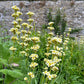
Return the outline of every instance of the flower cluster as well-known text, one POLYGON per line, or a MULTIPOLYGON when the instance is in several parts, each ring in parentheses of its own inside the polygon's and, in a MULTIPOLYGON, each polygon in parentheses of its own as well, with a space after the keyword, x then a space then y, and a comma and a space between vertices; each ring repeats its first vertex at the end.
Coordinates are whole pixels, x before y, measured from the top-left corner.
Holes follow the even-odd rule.
POLYGON ((29 17, 27 21, 29 22, 23 22, 22 24, 22 20, 19 16, 23 14, 21 13, 19 8, 17 6, 13 6, 12 9, 14 10, 14 14, 13 12, 12 17, 14 17, 14 21, 12 23, 14 27, 9 30, 12 32, 13 36, 12 35, 11 39, 13 42, 13 46, 9 47, 11 48, 9 49, 13 51, 13 55, 14 57, 14 53, 18 51, 18 56, 19 56, 24 59, 25 59, 25 65, 26 71, 28 68, 28 72, 27 76, 24 77, 24 80, 30 84, 32 83, 28 81, 30 81, 37 76, 35 71, 39 69, 38 66, 39 68, 39 62, 38 58, 41 57, 38 55, 43 54, 44 54, 42 58, 41 58, 43 62, 42 70, 43 76, 46 81, 42 84, 48 84, 50 80, 51 81, 57 77, 57 74, 59 70, 59 64, 61 60, 62 57, 66 55, 65 54, 64 49, 68 49, 67 46, 67 44, 69 40, 69 37, 68 39, 71 29, 69 28, 68 34, 67 32, 68 37, 65 37, 64 41, 62 38, 62 36, 54 35, 53 30, 54 32, 54 28, 53 26, 54 22, 49 22, 48 24, 49 26, 47 27, 49 31, 48 34, 48 35, 47 39, 45 35, 46 40, 45 44, 46 46, 46 50, 44 50, 43 53, 41 53, 43 51, 39 48, 41 48, 42 44, 40 43, 41 41, 41 32, 39 31, 35 31, 35 23, 33 18, 31 17, 35 14, 34 13, 29 11, 30 12, 27 12, 28 17, 29 17), (40 51, 41 51, 40 53, 39 51, 40 51))
POLYGON ((29 72, 28 75, 32 78, 34 78, 34 74, 31 72, 29 72))
POLYGON ((30 65, 31 68, 35 68, 38 64, 39 63, 34 62, 33 61, 30 65))
MULTIPOLYGON (((59 45, 62 45, 63 41, 62 42, 62 37, 58 36, 54 36, 54 33, 52 32, 54 29, 53 24, 55 23, 51 22, 50 21, 48 29, 51 31, 47 34, 49 35, 47 39, 46 50, 48 51, 43 55, 47 56, 44 58, 45 65, 43 73, 45 78, 47 79, 45 80, 49 79, 47 80, 52 80, 52 79, 57 77, 57 74, 56 73, 58 72, 59 68, 58 69, 59 65, 60 60, 61 62, 61 57, 66 54, 64 53, 63 49, 64 48, 59 45)), ((48 81, 45 82, 48 83, 48 81)))
POLYGON ((38 56, 37 54, 31 54, 29 57, 33 60, 34 60, 39 57, 38 56))
MULTIPOLYGON (((20 35, 19 29, 21 28, 20 24, 22 20, 22 19, 18 17, 23 14, 21 13, 19 8, 15 5, 16 6, 12 6, 13 11, 14 9, 14 14, 13 12, 12 17, 14 17, 14 21, 12 23, 14 27, 9 30, 9 31, 13 33, 13 37, 12 35, 11 39, 13 42, 13 46, 9 48, 11 49, 9 50, 15 51, 17 48, 15 48, 16 46, 15 45, 19 39, 18 40, 18 35, 20 35)), ((14 56, 14 52, 13 52, 12 56, 14 56)))
POLYGON ((32 50, 37 51, 40 47, 38 44, 37 45, 33 45, 33 47, 31 47, 32 50))
POLYGON ((9 48, 10 50, 15 51, 17 49, 13 47, 13 46, 9 48))

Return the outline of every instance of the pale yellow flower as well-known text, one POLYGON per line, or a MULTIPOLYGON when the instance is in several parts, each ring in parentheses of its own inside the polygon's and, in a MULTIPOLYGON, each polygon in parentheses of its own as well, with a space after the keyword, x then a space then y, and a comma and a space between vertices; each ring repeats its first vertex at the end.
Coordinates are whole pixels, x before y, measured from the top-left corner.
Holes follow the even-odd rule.
POLYGON ((9 48, 10 50, 15 51, 17 49, 13 47, 13 46, 9 48))
POLYGON ((56 64, 62 60, 60 59, 58 59, 56 55, 53 60, 56 64))
POLYGON ((27 23, 23 23, 21 24, 23 27, 27 27, 29 25, 27 23))
POLYGON ((11 7, 13 8, 12 9, 16 10, 14 11, 19 11, 20 10, 16 5, 11 7))
POLYGON ((31 31, 27 31, 27 34, 30 35, 31 33, 31 31))
POLYGON ((30 42, 31 40, 31 38, 25 38, 25 42, 30 42))
POLYGON ((48 70, 48 67, 43 68, 46 70, 48 70))
POLYGON ((42 32, 38 31, 36 32, 39 34, 42 32))
POLYGON ((49 73, 47 70, 42 73, 45 75, 50 75, 50 71, 49 73))
POLYGON ((24 55, 27 53, 24 51, 20 51, 21 54, 24 55))
POLYGON ((15 26, 19 29, 21 29, 21 26, 19 25, 15 26))
POLYGON ((19 35, 22 33, 18 31, 16 32, 18 36, 19 35))
POLYGON ((33 60, 34 60, 39 57, 38 56, 37 54, 31 54, 29 57, 33 60))
POLYGON ((19 39, 15 36, 13 36, 12 35, 11 40, 15 42, 15 41, 19 39))
POLYGON ((54 36, 54 34, 55 33, 52 32, 48 33, 50 36, 54 36))
POLYGON ((52 78, 56 78, 58 76, 56 74, 52 74, 52 78))
POLYGON ((68 37, 70 34, 71 33, 67 33, 68 37))
POLYGON ((21 43, 20 44, 20 45, 25 46, 29 45, 28 44, 23 42, 21 43))
POLYGON ((34 27, 32 25, 28 25, 28 26, 26 27, 30 29, 34 27))
POLYGON ((55 43, 57 43, 55 42, 62 43, 62 39, 57 37, 54 37, 50 40, 55 43))
POLYGON ((47 28, 51 31, 54 30, 54 27, 49 27, 47 28))
POLYGON ((39 65, 37 64, 39 63, 33 62, 32 62, 29 66, 33 68, 34 68, 39 65))
POLYGON ((16 28, 11 28, 9 31, 13 32, 13 34, 17 34, 15 33, 19 30, 16 28))
POLYGON ((69 30, 70 33, 72 29, 72 28, 68 28, 69 30))
POLYGON ((59 51, 55 50, 51 50, 53 55, 62 56, 62 53, 59 51))
POLYGON ((22 20, 23 19, 19 18, 15 20, 18 22, 22 22, 22 20))
POLYGON ((51 54, 52 53, 45 53, 45 54, 48 58, 51 54))
POLYGON ((25 40, 25 36, 23 36, 19 37, 23 40, 25 40))
POLYGON ((22 15, 22 12, 18 11, 17 13, 19 16, 22 15))
POLYGON ((51 37, 46 38, 49 40, 51 40, 51 37))
POLYGON ((49 83, 45 83, 43 84, 47 84, 49 83))
POLYGON ((49 22, 48 25, 51 26, 55 23, 53 22, 49 22))
POLYGON ((55 66, 56 63, 55 62, 51 60, 47 60, 46 63, 46 64, 48 67, 52 67, 55 66))
POLYGON ((53 66, 52 68, 52 72, 53 71, 59 70, 59 68, 55 66, 53 66))
POLYGON ((33 19, 28 19, 27 21, 31 23, 35 20, 33 19))
POLYGON ((29 72, 28 75, 30 76, 34 73, 31 72, 29 72))
POLYGON ((49 45, 53 43, 52 42, 51 40, 49 41, 48 42, 49 45))
POLYGON ((35 42, 40 42, 40 41, 39 37, 32 37, 31 40, 35 42))
POLYGON ((28 52, 29 50, 29 48, 26 48, 25 51, 28 52))
POLYGON ((21 30, 21 31, 23 35, 28 32, 25 30, 21 30))
POLYGON ((58 38, 57 41, 58 43, 62 43, 62 39, 60 38, 58 38))
POLYGON ((25 34, 25 38, 28 38, 28 36, 29 35, 25 34))
POLYGON ((65 38, 65 40, 69 41, 69 38, 65 38))
POLYGON ((31 72, 29 72, 28 75, 32 78, 34 78, 35 77, 33 73, 31 72))
POLYGON ((31 49, 36 51, 41 47, 38 45, 39 44, 35 45, 32 47, 31 48, 31 49))
POLYGON ((27 14, 28 16, 29 14, 30 19, 34 14, 34 13, 29 11, 27 14))
POLYGON ((63 41, 66 43, 68 43, 68 40, 63 41))
POLYGON ((29 54, 27 53, 25 53, 25 56, 29 56, 29 54))
POLYGON ((34 78, 36 76, 32 75, 31 74, 31 78, 34 78))
POLYGON ((13 17, 17 17, 20 16, 16 13, 13 13, 12 16, 13 17))
MULTIPOLYGON (((50 44, 46 44, 47 47, 50 47, 50 44)), ((48 42, 49 42, 49 41, 48 40, 48 42)))
POLYGON ((18 23, 15 21, 12 22, 13 25, 17 25, 18 23))
POLYGON ((48 75, 47 77, 50 81, 53 77, 52 75, 48 75))
POLYGON ((48 61, 48 59, 46 58, 44 58, 44 62, 48 61))
POLYGON ((27 76, 26 78, 25 76, 24 80, 28 80, 27 76))

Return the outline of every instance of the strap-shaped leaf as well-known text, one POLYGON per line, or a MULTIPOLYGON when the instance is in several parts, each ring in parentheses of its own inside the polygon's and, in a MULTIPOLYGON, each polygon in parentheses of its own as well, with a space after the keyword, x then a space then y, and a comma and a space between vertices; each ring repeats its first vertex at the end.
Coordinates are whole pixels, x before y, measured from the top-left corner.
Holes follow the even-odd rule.
POLYGON ((19 78, 23 76, 23 74, 17 70, 8 70, 8 75, 9 75, 15 78, 19 78))
POLYGON ((3 44, 0 44, 0 57, 6 59, 8 59, 10 55, 9 51, 10 50, 5 47, 3 47, 3 44))
POLYGON ((1 78, 0 77, 0 81, 3 81, 5 79, 1 78))
POLYGON ((40 80, 40 84, 44 84, 44 76, 42 75, 40 80))
POLYGON ((0 64, 8 65, 8 63, 6 59, 4 59, 0 58, 0 64))
POLYGON ((16 70, 13 70, 4 69, 0 70, 0 72, 1 72, 6 75, 8 74, 9 75, 14 78, 19 78, 23 76, 23 75, 20 71, 16 70))
POLYGON ((0 72, 6 75, 7 75, 8 71, 7 69, 1 69, 0 72))

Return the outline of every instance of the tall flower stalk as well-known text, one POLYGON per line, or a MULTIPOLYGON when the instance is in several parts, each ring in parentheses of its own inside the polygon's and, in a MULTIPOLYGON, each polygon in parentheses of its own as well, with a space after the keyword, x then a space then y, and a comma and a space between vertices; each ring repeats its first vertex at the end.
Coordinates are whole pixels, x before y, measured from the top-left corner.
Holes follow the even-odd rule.
MULTIPOLYGON (((35 22, 32 16, 34 15, 34 13, 29 11, 30 12, 27 12, 28 17, 29 17, 27 21, 29 22, 27 23, 28 22, 23 22, 22 24, 22 20, 19 16, 23 14, 19 11, 20 9, 16 6, 11 7, 13 8, 14 12, 12 15, 13 18, 14 16, 14 21, 12 22, 14 27, 9 30, 13 33, 13 37, 12 35, 11 39, 13 42, 13 46, 9 49, 13 51, 13 55, 11 56, 14 56, 15 50, 18 50, 18 56, 25 60, 25 66, 27 67, 25 67, 28 73, 27 74, 24 78, 25 81, 29 84, 31 84, 34 78, 35 80, 37 76, 36 71, 40 68, 36 66, 40 66, 38 62, 39 57, 40 59, 39 53, 38 53, 41 47, 40 45, 41 39, 40 40, 41 35, 39 34, 42 32, 38 31, 35 31, 35 22), (16 49, 16 44, 18 44, 18 46, 16 49)), ((64 49, 62 48, 67 49, 66 43, 67 45, 68 41, 68 38, 66 38, 64 39, 64 43, 63 43, 62 36, 56 35, 54 35, 53 30, 54 32, 54 28, 53 26, 54 22, 49 22, 48 25, 49 25, 48 29, 49 31, 47 39, 45 35, 46 41, 46 50, 41 52, 43 54, 44 51, 44 59, 43 63, 44 62, 42 67, 42 71, 43 71, 41 75, 42 75, 42 79, 40 79, 40 84, 50 84, 55 78, 56 80, 57 75, 59 71, 59 66, 60 62, 62 59, 62 58, 65 54, 64 50, 62 50, 64 49), (63 48, 62 43, 64 46, 63 48)), ((69 36, 69 33, 68 34, 69 36)))
POLYGON ((14 56, 15 50, 18 48, 15 48, 15 45, 18 39, 17 34, 18 28, 16 27, 18 23, 17 24, 16 18, 19 17, 18 11, 20 10, 16 5, 14 6, 12 6, 13 11, 14 9, 14 14, 13 12, 12 17, 14 17, 14 21, 12 23, 14 27, 15 28, 11 28, 10 30, 13 34, 13 37, 12 35, 11 40, 13 41, 13 45, 14 46, 10 47, 10 51, 11 49, 13 51, 12 56, 14 56))

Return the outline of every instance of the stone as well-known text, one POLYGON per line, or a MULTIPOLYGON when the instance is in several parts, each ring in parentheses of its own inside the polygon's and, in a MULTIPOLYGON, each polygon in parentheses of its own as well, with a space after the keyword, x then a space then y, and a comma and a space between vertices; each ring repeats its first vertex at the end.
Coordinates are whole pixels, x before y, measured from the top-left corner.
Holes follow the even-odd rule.
POLYGON ((84 1, 75 1, 72 7, 70 4, 72 3, 69 1, 58 0, 57 2, 53 1, 31 1, 33 2, 25 1, 0 1, 0 24, 2 27, 3 28, 6 26, 7 29, 10 29, 12 27, 11 23, 13 20, 12 16, 11 15, 14 11, 10 8, 14 5, 16 5, 21 8, 20 10, 23 14, 24 15, 21 15, 21 19, 22 17, 23 21, 27 22, 28 16, 24 13, 28 13, 26 12, 31 11, 35 13, 36 14, 32 17, 35 19, 36 27, 37 28, 42 28, 40 27, 44 24, 47 24, 47 20, 46 16, 47 18, 47 13, 48 13, 50 8, 52 9, 52 13, 53 17, 55 17, 55 13, 57 8, 60 8, 60 10, 64 9, 64 11, 66 14, 66 18, 68 23, 68 27, 72 27, 73 29, 76 28, 83 28, 83 30, 79 33, 84 35, 84 1))

